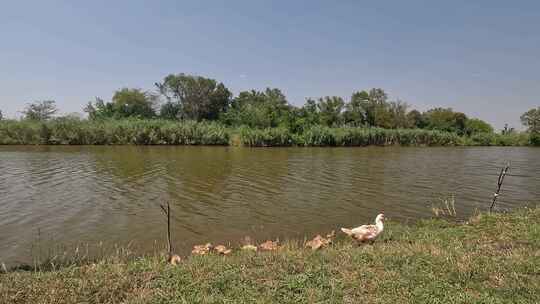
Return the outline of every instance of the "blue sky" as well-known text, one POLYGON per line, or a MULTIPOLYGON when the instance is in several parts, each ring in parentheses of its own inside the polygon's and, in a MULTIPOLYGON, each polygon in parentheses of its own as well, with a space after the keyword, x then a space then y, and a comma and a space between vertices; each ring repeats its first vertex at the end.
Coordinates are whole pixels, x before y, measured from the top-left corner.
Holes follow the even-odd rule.
POLYGON ((84 105, 98 95, 108 100, 116 89, 127 86, 150 89, 167 74, 184 72, 215 78, 223 82, 236 94, 241 90, 277 87, 283 90, 292 104, 302 105, 307 97, 338 95, 348 99, 353 91, 375 87, 384 88, 392 98, 399 98, 421 110, 436 106, 449 107, 488 121, 500 129, 506 122, 519 128, 519 116, 528 109, 540 106, 540 1, 300 1, 105 1, 0 1, 0 111, 13 118, 28 102, 39 99, 55 99, 63 113, 80 112, 84 105))

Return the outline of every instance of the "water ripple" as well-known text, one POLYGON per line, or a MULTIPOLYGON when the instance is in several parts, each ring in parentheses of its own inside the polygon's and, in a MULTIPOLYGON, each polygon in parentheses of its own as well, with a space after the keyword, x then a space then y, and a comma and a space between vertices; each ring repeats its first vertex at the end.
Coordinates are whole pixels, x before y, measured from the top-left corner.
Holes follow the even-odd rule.
POLYGON ((245 149, 220 147, 0 147, 0 259, 10 262, 26 257, 38 230, 54 236, 58 242, 101 240, 113 243, 137 240, 142 248, 150 250, 156 240, 163 241, 164 219, 158 205, 169 201, 173 210, 173 234, 180 250, 187 250, 193 244, 208 241, 237 241, 247 234, 258 240, 268 237, 300 237, 340 227, 370 222, 377 213, 384 211, 390 218, 404 220, 430 216, 431 205, 454 194, 459 215, 465 217, 476 208, 486 208, 489 204, 500 168, 507 160, 512 160, 510 173, 505 180, 500 206, 506 208, 537 202, 540 192, 540 154, 538 149, 528 148, 327 148, 299 148, 245 149))

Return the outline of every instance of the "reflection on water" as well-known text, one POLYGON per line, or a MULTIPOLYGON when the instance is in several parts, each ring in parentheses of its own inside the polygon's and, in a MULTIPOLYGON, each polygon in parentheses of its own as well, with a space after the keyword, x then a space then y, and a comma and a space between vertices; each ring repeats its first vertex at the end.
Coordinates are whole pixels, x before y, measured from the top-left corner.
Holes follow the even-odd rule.
POLYGON ((540 149, 514 147, 466 148, 401 148, 397 147, 343 148, 279 148, 257 149, 226 147, 154 147, 132 146, 108 147, 4 147, 0 151, 0 261, 17 262, 29 260, 31 246, 39 229, 42 234, 62 244, 100 241, 123 244, 134 240, 142 250, 151 250, 156 240, 163 242, 163 218, 158 205, 169 200, 174 213, 173 234, 177 248, 184 251, 195 243, 225 241, 235 242, 247 235, 260 239, 268 237, 303 237, 319 231, 328 231, 342 225, 347 226, 371 221, 378 212, 384 211, 389 218, 403 220, 430 216, 430 205, 444 195, 455 195, 458 215, 466 216, 476 208, 485 209, 489 204, 500 168, 507 161, 511 161, 511 171, 505 182, 499 206, 507 208, 538 202, 540 190, 540 149))

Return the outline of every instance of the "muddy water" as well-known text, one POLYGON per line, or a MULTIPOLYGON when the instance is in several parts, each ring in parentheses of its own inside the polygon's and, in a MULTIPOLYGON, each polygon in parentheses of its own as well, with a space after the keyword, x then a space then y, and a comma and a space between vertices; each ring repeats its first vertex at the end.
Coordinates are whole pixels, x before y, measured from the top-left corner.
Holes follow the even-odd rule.
POLYGON ((540 149, 516 147, 454 148, 410 148, 388 147, 350 148, 278 148, 258 149, 223 147, 155 147, 129 146, 107 147, 74 146, 60 147, 2 146, 0 150, 0 260, 9 263, 26 262, 36 251, 36 242, 62 244, 90 243, 125 244, 132 241, 141 252, 151 251, 157 244, 163 244, 165 227, 159 204, 169 201, 174 214, 172 232, 178 250, 185 253, 193 244, 205 242, 236 242, 247 235, 255 239, 301 237, 332 230, 337 227, 370 222, 378 212, 384 211, 388 218, 400 221, 431 216, 431 205, 448 196, 454 195, 459 216, 467 217, 475 208, 485 209, 490 202, 500 167, 507 161, 511 161, 511 170, 505 181, 499 207, 506 208, 536 204, 540 197, 540 149))

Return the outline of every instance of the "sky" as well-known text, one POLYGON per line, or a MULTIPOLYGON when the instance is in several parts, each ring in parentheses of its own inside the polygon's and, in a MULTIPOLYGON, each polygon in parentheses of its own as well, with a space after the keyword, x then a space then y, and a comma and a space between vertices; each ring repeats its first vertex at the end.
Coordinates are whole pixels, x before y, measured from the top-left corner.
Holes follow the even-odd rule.
POLYGON ((400 99, 421 110, 437 107, 447 107, 487 121, 499 129, 506 123, 521 129, 519 115, 532 108, 540 106, 540 1, 392 1, 326 0, 266 1, 260 0, 200 1, 10 1, 0 0, 0 110, 8 117, 18 117, 26 104, 35 100, 54 99, 63 113, 80 112, 87 102, 99 97, 109 100, 116 89, 128 86, 154 91, 154 84, 170 73, 187 73, 213 78, 224 83, 235 95, 244 90, 278 87, 286 94, 290 103, 301 106, 307 97, 341 96, 348 100, 354 91, 376 87, 384 88, 392 99, 400 99))

